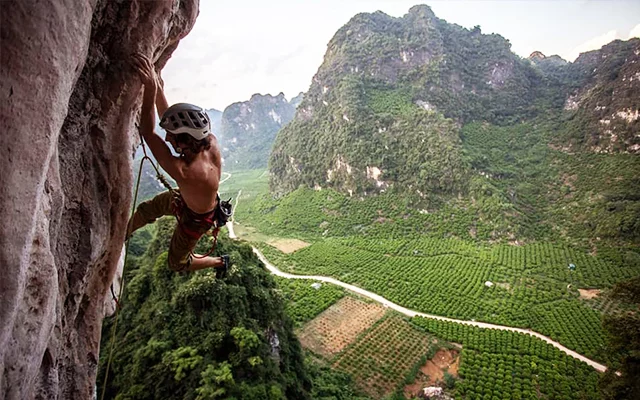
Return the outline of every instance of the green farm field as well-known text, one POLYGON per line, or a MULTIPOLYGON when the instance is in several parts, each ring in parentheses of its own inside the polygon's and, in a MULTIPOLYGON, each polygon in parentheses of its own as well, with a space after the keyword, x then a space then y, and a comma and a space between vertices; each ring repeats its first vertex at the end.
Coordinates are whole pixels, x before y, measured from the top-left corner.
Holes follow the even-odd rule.
MULTIPOLYGON (((590 300, 581 299, 577 289, 605 289, 618 282, 640 274, 640 264, 623 260, 619 253, 602 251, 600 256, 592 256, 582 248, 542 241, 519 245, 474 240, 467 235, 420 234, 418 227, 430 218, 435 221, 442 218, 442 211, 437 214, 421 213, 405 214, 404 206, 396 204, 397 217, 391 222, 384 218, 371 220, 364 215, 377 213, 391 197, 382 196, 362 199, 349 199, 330 190, 315 191, 302 189, 282 199, 273 199, 266 191, 268 176, 262 172, 256 171, 232 177, 229 182, 242 192, 236 214, 240 229, 252 232, 247 238, 263 250, 266 256, 280 268, 291 273, 329 276, 374 292, 403 306, 423 312, 461 319, 481 321, 533 329, 590 358, 606 362, 605 341, 601 321, 603 301, 597 298, 590 300), (301 238, 312 244, 291 254, 285 254, 266 243, 280 237, 301 238), (387 237, 383 235, 385 226, 392 229, 387 237), (574 273, 568 269, 569 263, 577 266, 574 273), (267 212, 264 203, 268 201, 273 203, 267 212)), ((448 225, 443 222, 442 228, 456 229, 457 224, 448 225)))
POLYGON ((275 277, 277 285, 286 301, 285 306, 287 314, 290 316, 296 326, 298 327, 312 319, 342 298, 345 294, 345 290, 337 286, 326 284, 321 284, 319 288, 315 289, 312 285, 316 281, 308 280, 291 280, 283 278, 275 277))
POLYGON ((599 376, 595 370, 586 364, 568 356, 552 346, 532 336, 512 332, 483 329, 447 322, 418 318, 414 318, 412 322, 426 331, 440 338, 462 345, 461 361, 459 369, 460 381, 456 383, 456 398, 467 399, 540 399, 599 399, 600 395, 597 387, 599 376))
POLYGON ((382 398, 396 391, 401 392, 412 369, 425 363, 427 354, 435 352, 435 344, 432 336, 413 327, 402 318, 396 315, 391 314, 376 323, 355 342, 338 355, 333 363, 334 367, 352 375, 362 390, 374 398, 382 398))
POLYGON ((373 398, 398 399, 406 398, 407 390, 417 379, 421 370, 442 351, 460 352, 457 370, 442 383, 446 392, 457 399, 599 399, 597 385, 599 374, 590 366, 567 355, 538 339, 524 334, 472 327, 417 317, 409 320, 393 312, 389 312, 337 355, 325 360, 338 370, 351 374, 358 387, 373 398))
POLYGON ((413 240, 391 239, 390 240, 351 238, 332 238, 319 241, 290 255, 285 255, 263 245, 266 255, 284 269, 293 273, 331 276, 342 281, 367 289, 403 306, 423 312, 468 320, 475 320, 533 329, 591 358, 605 360, 603 335, 599 313, 578 297, 577 287, 596 287, 613 283, 637 274, 639 270, 615 268, 605 261, 565 247, 542 244, 533 244, 520 247, 505 245, 485 247, 454 239, 417 239, 413 240), (578 267, 572 273, 567 267, 571 262, 578 267))

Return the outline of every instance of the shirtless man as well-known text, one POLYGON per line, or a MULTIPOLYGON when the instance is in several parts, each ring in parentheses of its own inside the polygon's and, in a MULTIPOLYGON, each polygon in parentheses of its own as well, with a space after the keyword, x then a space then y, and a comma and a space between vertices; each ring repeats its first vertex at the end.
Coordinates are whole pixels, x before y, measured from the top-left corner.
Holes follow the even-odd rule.
POLYGON ((196 258, 192 256, 192 252, 201 236, 211 228, 216 220, 220 211, 218 205, 218 188, 221 175, 221 154, 216 139, 211 133, 209 117, 202 108, 182 102, 169 107, 159 78, 151 61, 145 55, 137 54, 133 56, 133 62, 137 69, 144 85, 143 103, 141 112, 140 131, 145 141, 161 167, 174 179, 179 188, 175 194, 168 190, 139 205, 128 226, 128 237, 138 229, 164 215, 173 215, 177 212, 179 223, 176 227, 171 240, 168 257, 169 267, 175 271, 192 271, 208 268, 217 268, 219 273, 225 273, 229 262, 228 256, 196 258), (179 156, 174 156, 165 142, 154 130, 155 124, 154 102, 161 117, 160 126, 166 130, 166 142, 170 143, 179 156))

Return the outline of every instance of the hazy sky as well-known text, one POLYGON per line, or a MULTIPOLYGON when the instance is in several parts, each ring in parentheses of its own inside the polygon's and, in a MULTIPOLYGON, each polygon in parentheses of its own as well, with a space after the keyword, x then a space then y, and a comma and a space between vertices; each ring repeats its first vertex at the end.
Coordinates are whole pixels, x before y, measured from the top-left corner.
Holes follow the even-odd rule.
POLYGON ((248 100, 253 93, 274 94, 284 92, 288 99, 307 89, 323 58, 327 44, 337 30, 357 13, 380 10, 394 17, 401 17, 415 4, 429 4, 438 18, 469 28, 480 24, 483 33, 499 33, 510 41, 514 52, 526 58, 535 49, 547 55, 557 54, 572 62, 580 52, 595 49, 617 38, 640 37, 640 0, 507 1, 458 1, 352 0, 240 0, 231 1, 200 0, 200 15, 191 33, 184 39, 163 71, 167 95, 169 102, 187 102, 221 110, 233 102, 248 100))

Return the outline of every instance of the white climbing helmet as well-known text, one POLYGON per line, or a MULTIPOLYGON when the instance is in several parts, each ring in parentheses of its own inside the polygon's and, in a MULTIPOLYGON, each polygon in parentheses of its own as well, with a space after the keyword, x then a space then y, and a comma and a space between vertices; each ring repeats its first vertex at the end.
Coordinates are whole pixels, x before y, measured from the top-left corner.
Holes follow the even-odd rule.
POLYGON ((187 133, 197 140, 202 140, 211 132, 210 125, 210 120, 205 110, 198 106, 186 103, 177 103, 168 108, 161 117, 160 126, 164 129, 173 134, 187 133))

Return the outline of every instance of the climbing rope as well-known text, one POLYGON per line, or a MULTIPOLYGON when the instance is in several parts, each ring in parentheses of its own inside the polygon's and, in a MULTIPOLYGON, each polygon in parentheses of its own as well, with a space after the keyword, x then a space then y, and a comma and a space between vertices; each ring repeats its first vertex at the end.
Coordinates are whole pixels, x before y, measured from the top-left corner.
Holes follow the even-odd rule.
MULTIPOLYGON (((118 299, 116 299, 116 306, 115 310, 114 323, 112 327, 108 360, 105 374, 101 396, 101 400, 104 400, 108 378, 113 356, 119 313, 121 309, 118 299)), ((141 136, 142 147, 143 145, 144 156, 141 160, 135 187, 133 205, 130 220, 133 218, 135 211, 138 195, 140 181, 142 173, 142 169, 145 159, 148 159, 151 164, 155 166, 152 160, 147 156, 144 141, 141 136)), ((125 268, 127 263, 128 251, 130 237, 127 237, 125 244, 125 254, 121 282, 118 297, 121 300, 125 284, 125 268)))

